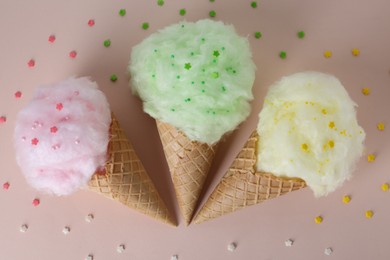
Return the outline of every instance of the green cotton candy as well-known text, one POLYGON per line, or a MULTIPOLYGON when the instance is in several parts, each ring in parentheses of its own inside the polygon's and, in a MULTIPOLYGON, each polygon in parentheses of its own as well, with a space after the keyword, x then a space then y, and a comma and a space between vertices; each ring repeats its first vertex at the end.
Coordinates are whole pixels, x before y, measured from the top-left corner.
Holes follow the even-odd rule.
POLYGON ((252 88, 255 77, 255 66, 247 39, 237 35, 233 26, 209 20, 201 20, 195 23, 183 22, 169 26, 151 35, 133 48, 129 68, 131 75, 131 86, 134 94, 139 96, 143 101, 144 111, 156 119, 171 124, 183 132, 190 140, 211 144, 218 142, 225 133, 232 131, 248 117, 251 108, 249 102, 253 99, 252 88))

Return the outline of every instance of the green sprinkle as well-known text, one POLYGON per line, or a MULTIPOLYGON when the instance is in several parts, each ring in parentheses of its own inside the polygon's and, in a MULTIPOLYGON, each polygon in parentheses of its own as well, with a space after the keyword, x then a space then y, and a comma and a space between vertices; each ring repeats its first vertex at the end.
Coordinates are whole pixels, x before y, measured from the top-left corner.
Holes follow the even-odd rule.
POLYGON ((190 55, 193 56, 194 54, 194 52, 191 52, 190 55))
POLYGON ((216 16, 216 12, 213 10, 209 12, 209 16, 213 18, 214 17, 216 16))
POLYGON ((219 78, 219 73, 218 72, 214 72, 210 75, 214 78, 219 78))
POLYGON ((225 49, 225 47, 222 47, 221 50, 224 51, 225 49))
POLYGON ((204 42, 205 42, 205 38, 201 38, 201 41, 204 42))
POLYGON ((183 23, 181 26, 181 28, 184 28, 185 27, 183 23))
POLYGON ((218 57, 220 55, 219 51, 215 50, 213 53, 213 56, 218 57))
POLYGON ((165 2, 163 1, 165 0, 157 0, 157 5, 159 6, 163 6, 165 2))
POLYGON ((190 102, 191 100, 191 98, 187 98, 186 100, 185 98, 185 102, 190 102))
POLYGON ((117 75, 113 74, 110 76, 110 80, 113 82, 116 82, 118 79, 117 75))
POLYGON ((173 58, 176 56, 173 54, 172 53, 170 57, 173 58))
POLYGON ((304 31, 301 31, 297 32, 298 39, 299 38, 301 39, 305 37, 305 32, 304 31))
POLYGON ((126 15, 126 9, 120 9, 119 11, 119 15, 123 17, 124 16, 126 15))
POLYGON ((225 86, 222 86, 222 91, 225 92, 226 90, 225 86))
POLYGON ((192 68, 190 67, 192 67, 190 63, 186 63, 184 66, 184 68, 188 70, 192 68))
POLYGON ((183 16, 186 14, 186 9, 182 8, 184 9, 180 9, 179 12, 180 15, 183 16))
POLYGON ((104 41, 103 44, 105 47, 109 47, 111 45, 111 41, 108 39, 104 41))
POLYGON ((155 75, 153 73, 152 77, 155 78, 155 75))
POLYGON ((279 53, 279 57, 282 59, 285 59, 287 55, 288 54, 284 51, 282 51, 279 53))
POLYGON ((195 84, 194 80, 193 82, 192 80, 191 84, 195 84))
POLYGON ((213 59, 213 63, 216 63, 218 61, 215 59, 213 59))
POLYGON ((257 39, 261 38, 262 36, 261 32, 255 32, 254 37, 257 39))
POLYGON ((205 81, 201 81, 201 84, 205 84, 205 81))
POLYGON ((159 51, 156 49, 154 49, 154 52, 157 53, 159 51))
POLYGON ((201 90, 203 94, 205 91, 204 89, 201 90))
POLYGON ((179 79, 180 79, 180 75, 177 75, 176 78, 179 79))
POLYGON ((257 8, 257 3, 258 2, 254 1, 252 2, 251 3, 251 7, 253 8, 257 8))
POLYGON ((172 67, 176 65, 174 64, 173 62, 171 65, 172 67))
POLYGON ((142 29, 147 30, 149 27, 149 23, 145 22, 142 24, 142 29))
POLYGON ((175 109, 173 108, 170 109, 172 110, 170 111, 175 112, 175 109))

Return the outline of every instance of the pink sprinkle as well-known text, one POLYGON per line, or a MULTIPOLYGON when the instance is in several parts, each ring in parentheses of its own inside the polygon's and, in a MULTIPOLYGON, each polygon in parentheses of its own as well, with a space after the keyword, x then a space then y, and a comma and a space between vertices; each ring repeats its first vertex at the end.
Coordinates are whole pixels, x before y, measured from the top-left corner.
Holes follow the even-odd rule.
POLYGON ((50 128, 50 132, 52 133, 56 133, 58 130, 59 129, 55 126, 54 126, 50 128))
POLYGON ((92 19, 91 18, 88 22, 88 25, 91 27, 95 25, 95 21, 92 19))
POLYGON ((58 103, 56 106, 56 109, 60 111, 63 109, 63 104, 62 103, 58 103))
POLYGON ((32 201, 32 203, 34 206, 38 206, 40 204, 40 200, 36 198, 32 201))
POLYGON ((34 59, 30 59, 27 64, 29 68, 30 67, 31 68, 35 66, 35 60, 34 59))
POLYGON ((48 39, 49 42, 52 43, 56 40, 56 39, 55 35, 50 35, 48 39))
POLYGON ((3 183, 3 188, 4 190, 8 190, 10 186, 11 185, 7 182, 3 183))
POLYGON ((75 58, 77 56, 77 52, 75 51, 71 51, 69 54, 69 55, 71 58, 75 58))
POLYGON ((36 138, 33 138, 31 141, 32 146, 33 145, 37 145, 39 142, 40 141, 36 138))
POLYGON ((7 120, 8 119, 4 116, 1 116, 0 119, 0 124, 5 123, 7 120))
POLYGON ((22 92, 21 91, 17 91, 17 93, 16 91, 14 95, 15 97, 16 98, 21 98, 22 94, 22 92))

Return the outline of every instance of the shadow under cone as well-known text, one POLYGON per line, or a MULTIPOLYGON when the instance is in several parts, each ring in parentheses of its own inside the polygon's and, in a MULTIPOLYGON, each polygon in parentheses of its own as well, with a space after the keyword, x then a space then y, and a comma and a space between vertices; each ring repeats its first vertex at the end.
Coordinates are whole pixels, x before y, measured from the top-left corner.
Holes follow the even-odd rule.
POLYGON ((112 122, 110 128, 110 133, 111 137, 108 146, 108 160, 105 167, 105 171, 95 173, 92 177, 88 185, 90 190, 97 192, 107 197, 118 201, 127 206, 162 222, 176 226, 175 222, 171 217, 164 203, 160 197, 155 187, 125 134, 123 129, 120 126, 114 114, 112 114, 112 122))
POLYGON ((156 121, 163 147, 165 155, 171 175, 180 209, 187 225, 188 225, 192 217, 209 170, 216 151, 217 145, 210 145, 190 140, 185 134, 177 130, 174 126, 160 121, 156 121))
POLYGON ((259 136, 255 130, 235 159, 225 175, 217 186, 200 211, 194 218, 194 223, 200 223, 235 211, 248 206, 257 204, 262 202, 288 193, 302 188, 306 186, 303 180, 296 178, 289 178, 277 177, 269 173, 260 172, 256 172, 257 153, 256 152, 259 136))

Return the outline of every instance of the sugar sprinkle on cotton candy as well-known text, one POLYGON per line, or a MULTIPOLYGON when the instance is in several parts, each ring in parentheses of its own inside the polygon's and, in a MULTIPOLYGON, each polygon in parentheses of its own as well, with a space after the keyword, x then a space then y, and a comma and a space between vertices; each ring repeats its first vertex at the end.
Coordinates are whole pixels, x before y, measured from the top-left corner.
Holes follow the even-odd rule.
POLYGON ((109 139, 109 128, 111 121, 109 105, 104 95, 98 88, 96 83, 84 77, 85 78, 70 78, 57 84, 39 87, 36 91, 32 99, 18 115, 14 135, 14 140, 17 161, 29 184, 35 188, 44 192, 59 195, 68 195, 87 184, 91 177, 97 169, 104 166, 107 158, 107 147, 109 139))
POLYGON ((252 93, 252 87, 255 77, 255 67, 247 38, 238 36, 233 26, 209 20, 201 20, 195 23, 182 22, 167 27, 158 32, 151 35, 133 48, 129 68, 132 78, 131 83, 133 91, 143 100, 144 111, 156 119, 174 126, 183 132, 190 140, 211 144, 217 142, 226 133, 234 130, 250 113, 250 102, 253 98, 252 93))
POLYGON ((316 72, 302 72, 285 77, 271 86, 265 99, 264 106, 259 115, 260 119, 257 130, 260 137, 258 149, 258 157, 257 170, 266 171, 278 176, 287 177, 295 177, 303 179, 314 192, 315 196, 324 196, 341 186, 345 180, 349 179, 354 168, 356 162, 363 153, 363 142, 365 138, 365 132, 358 124, 356 117, 355 104, 351 99, 339 80, 333 76, 316 72))

